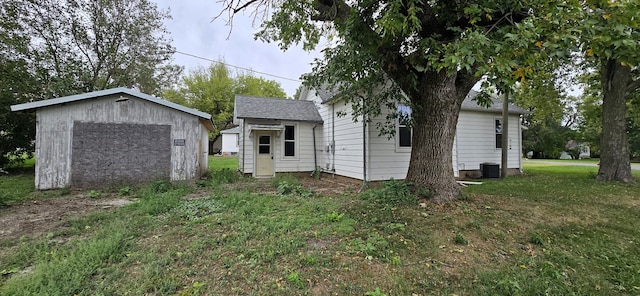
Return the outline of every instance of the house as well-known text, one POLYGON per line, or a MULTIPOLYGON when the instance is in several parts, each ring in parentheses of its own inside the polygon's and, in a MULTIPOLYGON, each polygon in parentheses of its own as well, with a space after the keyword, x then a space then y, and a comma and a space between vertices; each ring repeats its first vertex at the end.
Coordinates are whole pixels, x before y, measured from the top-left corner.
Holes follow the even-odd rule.
POLYGON ((252 175, 256 177, 272 177, 278 172, 312 172, 320 165, 318 149, 322 147, 321 132, 323 121, 314 102, 308 101, 267 98, 252 97, 236 95, 234 107, 234 124, 239 125, 239 137, 238 168, 243 173, 252 175))
MULTIPOLYGON (((241 124, 240 143, 241 158, 239 167, 242 172, 256 176, 270 176, 277 172, 305 172, 319 168, 326 172, 359 180, 374 181, 405 178, 409 164, 411 148, 411 128, 398 122, 395 137, 380 136, 375 126, 379 122, 383 122, 390 110, 384 110, 379 117, 371 118, 372 123, 364 124, 362 118, 353 121, 351 104, 340 101, 332 101, 335 93, 323 90, 318 91, 306 89, 301 92, 300 100, 284 100, 278 106, 272 105, 272 99, 254 98, 250 101, 236 97, 235 114, 241 124), (271 150, 263 146, 272 145, 276 145, 274 159, 261 159, 269 166, 255 165, 254 159, 271 150), (292 156, 287 156, 280 146, 293 145, 292 156), (286 128, 296 133, 282 135, 286 128), (255 167, 261 167, 261 172, 256 175, 255 167), (248 115, 248 110, 256 111, 253 115, 248 115)), ((472 99, 479 93, 472 91, 463 102, 457 126, 457 132, 452 149, 453 155, 452 160, 454 175, 461 178, 478 174, 482 163, 501 163, 502 138, 502 103, 495 97, 492 107, 486 108, 478 105, 472 99)), ((510 174, 520 174, 522 169, 520 115, 527 111, 514 105, 509 105, 508 168, 510 174)), ((410 109, 400 105, 398 111, 410 115, 410 109)))
POLYGON ((211 115, 126 88, 104 90, 11 106, 11 111, 36 112, 36 149, 35 182, 37 190, 67 187, 82 188, 101 188, 160 179, 185 180, 197 178, 208 169, 208 131, 214 128, 211 115))
POLYGON ((239 139, 240 127, 236 127, 220 131, 221 137, 221 154, 225 156, 230 155, 237 155, 239 150, 239 139))

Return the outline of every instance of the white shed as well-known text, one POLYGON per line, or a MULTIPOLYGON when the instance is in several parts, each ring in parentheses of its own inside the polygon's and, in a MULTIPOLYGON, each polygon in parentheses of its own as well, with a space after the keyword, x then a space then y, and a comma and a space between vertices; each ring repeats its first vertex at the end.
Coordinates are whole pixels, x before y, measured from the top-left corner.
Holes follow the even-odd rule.
POLYGON ((11 111, 36 112, 36 157, 35 182, 37 190, 67 187, 82 188, 104 188, 159 179, 180 180, 196 179, 208 169, 208 131, 213 129, 211 115, 126 88, 111 89, 64 97, 11 106, 11 111))
POLYGON ((221 137, 221 154, 226 156, 229 155, 237 155, 239 150, 239 140, 240 126, 220 131, 221 137))

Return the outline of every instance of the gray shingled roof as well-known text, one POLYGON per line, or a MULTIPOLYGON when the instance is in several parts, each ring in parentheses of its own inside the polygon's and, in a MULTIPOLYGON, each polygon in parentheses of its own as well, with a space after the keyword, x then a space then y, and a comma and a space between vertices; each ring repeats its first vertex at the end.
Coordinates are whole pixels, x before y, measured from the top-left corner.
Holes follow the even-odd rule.
MULTIPOLYGON (((480 93, 472 89, 463 102, 461 108, 462 110, 487 112, 498 113, 502 113, 502 99, 492 96, 491 97, 493 104, 489 107, 480 106, 477 102, 472 100, 474 98, 480 93)), ((509 113, 516 114, 525 114, 529 112, 524 109, 513 104, 509 104, 509 113)))
POLYGON ((11 111, 27 111, 72 102, 96 98, 122 93, 164 106, 170 108, 184 112, 204 119, 208 128, 212 129, 214 128, 211 115, 195 109, 190 108, 165 100, 127 88, 121 87, 97 91, 74 95, 44 100, 21 104, 11 106, 11 111))
POLYGON ((238 126, 220 131, 221 134, 225 134, 240 133, 240 126, 238 126))
MULTIPOLYGON (((490 107, 484 107, 477 104, 477 102, 472 100, 474 98, 480 93, 472 89, 463 102, 461 108, 462 110, 471 111, 491 112, 495 112, 502 113, 502 100, 494 96, 490 96, 493 103, 490 107)), ((320 89, 316 90, 316 94, 322 99, 322 103, 326 103, 330 101, 333 97, 339 93, 336 89, 327 89, 325 84, 320 89)), ((509 113, 516 114, 525 114, 529 112, 524 109, 513 104, 509 104, 509 113)))
POLYGON ((330 89, 329 89, 327 85, 323 84, 320 88, 316 90, 316 94, 321 98, 322 103, 326 103, 330 101, 334 97, 340 93, 337 89, 338 88, 330 89))
POLYGON ((236 95, 235 100, 235 117, 243 119, 265 119, 280 120, 301 121, 322 123, 323 121, 314 103, 310 101, 281 99, 254 97, 236 95))

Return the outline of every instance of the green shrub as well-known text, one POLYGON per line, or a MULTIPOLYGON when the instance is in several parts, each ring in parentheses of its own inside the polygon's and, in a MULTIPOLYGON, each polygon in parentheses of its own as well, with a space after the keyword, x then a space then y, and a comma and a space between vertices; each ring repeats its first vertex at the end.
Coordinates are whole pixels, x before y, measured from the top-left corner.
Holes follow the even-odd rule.
POLYGON ((273 178, 271 178, 271 184, 273 187, 277 187, 281 182, 285 181, 292 184, 299 185, 301 184, 299 178, 291 174, 285 174, 287 173, 283 174, 278 174, 273 178))
POLYGON ((155 193, 163 193, 173 189, 173 185, 172 184, 169 180, 161 179, 162 180, 157 180, 152 183, 151 186, 151 190, 155 193))
POLYGON ((294 194, 298 195, 302 197, 308 197, 306 198, 313 196, 313 191, 306 188, 300 184, 290 183, 287 181, 281 181, 278 185, 276 189, 277 193, 281 195, 287 195, 294 194))
POLYGON ((467 245, 469 244, 467 240, 461 233, 457 233, 454 238, 454 243, 458 245, 467 245))
POLYGON ((239 180, 241 176, 239 172, 232 170, 228 168, 223 168, 223 169, 211 171, 208 177, 210 181, 209 184, 213 186, 217 186, 221 184, 226 184, 233 183, 239 180))

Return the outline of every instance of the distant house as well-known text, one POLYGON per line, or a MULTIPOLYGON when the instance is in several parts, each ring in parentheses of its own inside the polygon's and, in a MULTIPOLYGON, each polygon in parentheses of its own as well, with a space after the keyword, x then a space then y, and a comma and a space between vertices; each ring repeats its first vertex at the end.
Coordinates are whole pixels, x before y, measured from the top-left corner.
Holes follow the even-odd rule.
POLYGON ((230 155, 237 155, 239 150, 239 139, 240 127, 235 127, 233 128, 227 129, 220 132, 221 136, 221 154, 225 156, 230 155))
MULTIPOLYGON (((374 181, 406 178, 411 150, 411 128, 398 122, 395 137, 379 136, 375 123, 384 121, 390 110, 384 110, 380 116, 372 119, 372 123, 364 125, 360 117, 356 123, 351 116, 352 107, 349 103, 332 101, 334 93, 304 89, 299 100, 279 100, 236 96, 235 113, 236 124, 240 125, 240 146, 239 171, 256 176, 271 176, 277 172, 309 172, 319 168, 326 172, 361 180, 374 181), (340 113, 348 115, 341 117, 340 113)), ((478 93, 472 90, 463 102, 457 126, 457 132, 452 149, 453 174, 457 177, 478 174, 481 163, 500 163, 502 140, 502 102, 495 98, 492 106, 488 108, 479 106, 472 100, 478 93)), ((520 115, 527 112, 523 109, 511 104, 509 110, 508 169, 510 174, 520 174, 522 169, 520 115)), ((407 106, 399 106, 399 111, 410 115, 411 111, 407 106)))
POLYGON ((208 169, 208 131, 213 129, 211 115, 126 88, 111 89, 29 103, 11 106, 11 111, 35 112, 37 116, 35 185, 37 189, 61 188, 68 186, 79 188, 100 188, 160 179, 185 180, 197 178, 208 169))

